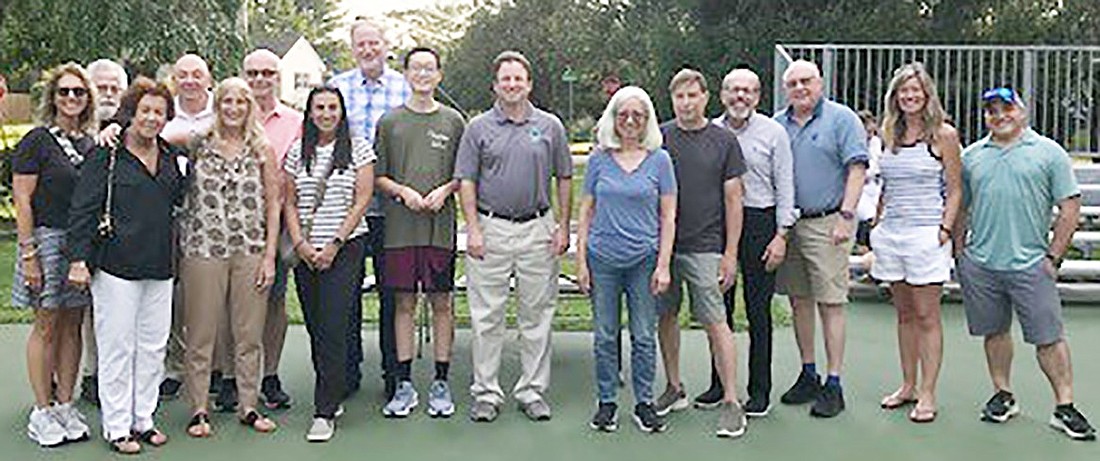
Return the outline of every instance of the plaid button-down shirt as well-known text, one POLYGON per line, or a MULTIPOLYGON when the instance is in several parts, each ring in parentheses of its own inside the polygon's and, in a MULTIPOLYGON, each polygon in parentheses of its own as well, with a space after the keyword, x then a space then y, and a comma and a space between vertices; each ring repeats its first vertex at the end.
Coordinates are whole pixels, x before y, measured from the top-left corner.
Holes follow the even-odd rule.
POLYGON ((340 90, 345 100, 349 125, 352 137, 363 137, 373 146, 376 124, 384 113, 394 108, 402 106, 411 94, 411 90, 402 74, 386 66, 378 80, 372 80, 365 76, 360 69, 356 68, 334 76, 330 82, 340 90))

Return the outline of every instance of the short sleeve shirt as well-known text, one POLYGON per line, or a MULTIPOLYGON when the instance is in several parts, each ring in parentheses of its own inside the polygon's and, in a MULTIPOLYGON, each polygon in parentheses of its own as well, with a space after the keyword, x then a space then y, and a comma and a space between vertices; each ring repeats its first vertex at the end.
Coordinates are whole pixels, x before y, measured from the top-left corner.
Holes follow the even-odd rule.
POLYGON ((1072 169, 1070 158, 1064 149, 1054 141, 1028 129, 1015 144, 1005 147, 998 146, 987 137, 966 148, 962 154, 964 205, 967 211, 969 229, 965 247, 966 255, 981 266, 994 270, 1024 270, 1039 262, 1045 255, 1048 249, 1053 206, 1062 200, 1080 194, 1072 169))
POLYGON ((590 156, 584 179, 582 194, 594 197, 595 211, 589 234, 587 252, 602 261, 620 267, 631 267, 658 251, 660 220, 660 198, 664 196, 674 196, 678 189, 671 159, 666 151, 658 149, 649 153, 634 171, 626 172, 608 151, 598 150, 590 156))
MULTIPOLYGON (((376 156, 368 144, 360 138, 354 138, 352 142, 351 163, 348 168, 332 170, 327 179, 325 175, 333 161, 335 143, 317 147, 310 168, 306 169, 302 160, 301 143, 294 143, 288 153, 284 163, 284 169, 295 182, 297 195, 297 205, 300 225, 310 229, 306 237, 309 243, 319 250, 332 241, 355 202, 355 185, 357 172, 375 162, 376 156), (320 205, 316 203, 322 182, 326 183, 320 205)), ((361 219, 347 240, 367 233, 366 221, 361 219)))
MULTIPOLYGON (((34 175, 38 177, 34 192, 31 199, 35 227, 43 226, 58 229, 67 229, 69 222, 69 210, 73 192, 79 179, 80 163, 76 163, 66 153, 52 133, 46 127, 37 127, 28 132, 19 143, 11 159, 11 165, 13 174, 34 175)), ((94 143, 87 137, 69 138, 77 153, 85 158, 94 152, 94 143)))
POLYGON ((263 126, 266 136, 274 151, 277 163, 281 166, 287 152, 293 142, 301 137, 303 114, 281 103, 277 103, 275 110, 263 121, 263 126))
MULTIPOLYGON (((403 106, 386 113, 379 122, 375 143, 378 162, 375 167, 375 177, 385 176, 426 196, 435 188, 452 182, 456 154, 465 124, 463 117, 456 110, 441 105, 438 110, 428 113, 417 113, 403 106)), ((455 248, 456 208, 452 193, 438 213, 413 212, 397 201, 387 200, 383 207, 385 214, 385 248, 429 246, 451 250, 455 248)))
POLYGON ((495 213, 512 216, 523 216, 547 209, 550 205, 550 177, 572 178, 572 162, 563 125, 558 118, 529 104, 527 115, 520 123, 509 119, 498 106, 473 118, 467 127, 460 144, 454 174, 454 179, 475 181, 477 185, 477 204, 479 208, 495 213))
POLYGON ((194 139, 201 135, 206 134, 210 130, 213 125, 215 116, 213 109, 213 105, 214 95, 208 93, 207 106, 199 113, 192 115, 185 112, 181 109, 178 96, 175 101, 175 117, 166 124, 161 133, 162 138, 171 138, 184 135, 189 139, 194 139))
POLYGON ((796 122, 793 109, 788 107, 773 117, 786 129, 791 141, 795 189, 795 205, 803 214, 823 212, 839 208, 843 199, 848 167, 854 163, 868 164, 868 152, 864 126, 857 115, 848 107, 823 98, 815 107, 812 117, 803 127, 796 122))
POLYGON ((674 120, 661 125, 665 146, 672 159, 678 186, 676 239, 674 248, 676 252, 697 253, 719 253, 724 251, 726 230, 725 225, 724 183, 728 180, 742 176, 746 171, 746 165, 736 136, 730 131, 710 123, 698 130, 685 130, 676 125, 674 120))

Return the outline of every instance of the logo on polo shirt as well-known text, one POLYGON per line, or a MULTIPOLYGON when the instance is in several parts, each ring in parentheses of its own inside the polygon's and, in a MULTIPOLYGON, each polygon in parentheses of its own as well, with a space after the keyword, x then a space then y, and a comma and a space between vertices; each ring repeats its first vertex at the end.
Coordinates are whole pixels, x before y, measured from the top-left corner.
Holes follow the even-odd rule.
POLYGON ((528 131, 529 134, 533 143, 537 143, 541 140, 542 136, 542 131, 538 127, 532 126, 528 131))
POLYGON ((427 136, 430 141, 430 147, 433 149, 438 149, 442 150, 446 149, 451 137, 444 133, 437 132, 433 129, 429 129, 427 132, 427 136))

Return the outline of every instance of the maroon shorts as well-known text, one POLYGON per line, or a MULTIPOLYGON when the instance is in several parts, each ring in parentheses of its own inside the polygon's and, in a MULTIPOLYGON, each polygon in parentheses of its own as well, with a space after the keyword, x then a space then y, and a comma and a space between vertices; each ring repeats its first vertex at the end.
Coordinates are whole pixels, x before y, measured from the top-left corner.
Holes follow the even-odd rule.
POLYGON ((450 292, 454 290, 455 256, 453 251, 435 247, 424 246, 420 247, 409 247, 385 250, 383 283, 385 287, 400 292, 415 292, 419 290, 426 292, 450 292))

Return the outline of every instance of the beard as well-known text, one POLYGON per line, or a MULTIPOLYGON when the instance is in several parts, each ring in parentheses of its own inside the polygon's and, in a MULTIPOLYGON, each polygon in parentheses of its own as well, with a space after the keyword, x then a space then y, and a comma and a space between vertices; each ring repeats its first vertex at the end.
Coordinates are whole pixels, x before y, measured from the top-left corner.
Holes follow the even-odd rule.
POLYGON ((104 121, 109 120, 114 117, 117 111, 118 107, 117 105, 98 105, 95 111, 95 114, 98 121, 104 121))
POLYGON ((750 117, 754 109, 747 107, 727 107, 727 116, 736 119, 740 120, 744 120, 750 117))

